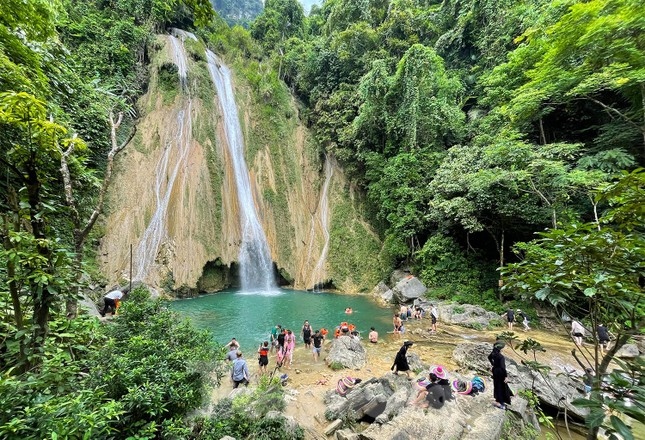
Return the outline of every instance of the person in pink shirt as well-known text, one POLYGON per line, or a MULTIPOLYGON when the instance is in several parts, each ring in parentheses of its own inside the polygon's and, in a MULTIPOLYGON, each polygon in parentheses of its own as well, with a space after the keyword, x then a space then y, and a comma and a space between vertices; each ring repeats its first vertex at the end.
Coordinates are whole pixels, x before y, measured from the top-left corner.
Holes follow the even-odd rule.
POLYGON ((293 352, 295 348, 295 335, 289 328, 285 337, 285 345, 286 357, 289 361, 289 369, 290 369, 293 362, 293 352))

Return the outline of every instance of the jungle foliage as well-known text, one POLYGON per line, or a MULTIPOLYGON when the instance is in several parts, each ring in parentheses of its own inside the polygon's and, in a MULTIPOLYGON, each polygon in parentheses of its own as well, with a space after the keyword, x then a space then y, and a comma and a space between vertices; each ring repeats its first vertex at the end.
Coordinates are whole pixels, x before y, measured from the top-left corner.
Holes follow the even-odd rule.
MULTIPOLYGON (((590 315, 587 324, 612 323, 621 344, 643 329, 643 188, 642 167, 645 163, 645 4, 638 0, 326 0, 306 17, 297 0, 269 0, 249 30, 216 17, 208 0, 9 0, 0 2, 0 158, 3 174, 0 183, 0 389, 0 431, 5 438, 44 438, 53 433, 66 438, 111 438, 117 432, 137 438, 189 437, 183 416, 201 402, 205 382, 201 368, 214 357, 206 337, 166 316, 161 305, 134 301, 108 329, 87 318, 65 319, 64 306, 73 300, 88 268, 74 263, 83 250, 75 246, 76 219, 90 217, 107 165, 107 154, 114 144, 128 139, 136 119, 135 100, 146 90, 148 54, 154 33, 176 26, 197 32, 211 48, 223 54, 247 79, 269 117, 286 97, 283 81, 299 99, 303 115, 323 153, 335 156, 367 199, 371 218, 384 244, 381 254, 390 266, 409 265, 440 295, 500 307, 500 300, 538 299, 566 308, 573 316, 590 315), (134 364, 145 357, 155 373, 173 379, 178 389, 161 389, 149 371, 134 364), (115 114, 125 114, 122 127, 111 137, 115 114), (96 382, 101 378, 114 378, 127 366, 118 384, 96 382), (114 356, 95 356, 109 347, 114 356), (65 161, 70 180, 60 175, 65 161), (493 290, 510 280, 509 288, 493 290)), ((198 423, 205 439, 229 432, 252 436, 256 413, 237 414, 246 432, 226 421, 228 410, 241 407, 230 402, 220 418, 198 423)), ((603 425, 601 393, 593 393, 587 404, 597 417, 589 421, 591 435, 603 425)), ((590 362, 601 375, 608 360, 596 352, 590 362)), ((608 429, 626 436, 621 420, 611 419, 608 429)), ((283 435, 283 421, 277 419, 270 427, 283 435)))
MULTIPOLYGON (((645 162, 644 112, 645 86, 644 55, 645 5, 635 0, 548 1, 544 0, 500 1, 365 0, 361 1, 327 0, 302 20, 293 20, 296 3, 285 0, 270 2, 250 29, 281 76, 302 102, 304 117, 327 153, 334 154, 365 192, 373 210, 373 220, 396 263, 412 265, 430 287, 449 287, 453 292, 497 288, 498 281, 491 283, 495 268, 518 260, 511 250, 515 243, 532 240, 534 232, 592 220, 595 211, 602 212, 608 204, 590 199, 593 190, 605 182, 614 181, 621 170, 630 170, 645 162), (441 277, 436 276, 431 261, 442 261, 441 277)), ((499 299, 512 299, 513 291, 499 291, 499 299)))

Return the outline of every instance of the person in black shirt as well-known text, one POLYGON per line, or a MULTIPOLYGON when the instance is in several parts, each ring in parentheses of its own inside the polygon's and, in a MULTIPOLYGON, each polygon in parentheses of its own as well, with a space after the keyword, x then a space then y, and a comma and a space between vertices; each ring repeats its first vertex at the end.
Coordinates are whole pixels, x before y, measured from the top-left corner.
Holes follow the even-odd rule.
POLYGON ((522 318, 522 322, 524 329, 524 331, 527 331, 531 330, 529 326, 529 321, 528 317, 521 309, 517 309, 517 314, 522 318))
POLYGON ((398 352, 396 356, 393 364, 391 368, 395 375, 400 371, 405 372, 409 379, 410 377, 410 368, 407 359, 407 352, 409 347, 413 345, 413 341, 405 341, 403 345, 398 352))
POLYGON ((604 354, 604 352, 607 348, 607 345, 610 339, 609 333, 607 328, 603 324, 599 324, 597 327, 597 332, 598 342, 601 349, 601 353, 604 354))
POLYGON ((311 325, 310 325, 308 320, 305 320, 302 328, 301 333, 305 347, 307 348, 311 348, 311 342, 312 330, 311 325))
POLYGON ((488 359, 492 366, 493 386, 494 386, 493 393, 495 401, 494 406, 501 409, 505 409, 507 404, 511 405, 511 399, 510 390, 507 385, 507 371, 505 365, 505 357, 501 354, 501 350, 506 344, 502 341, 496 341, 491 352, 488 357, 488 359))
POLYGON ((502 316, 502 318, 506 317, 508 324, 508 330, 511 331, 513 330, 513 324, 515 319, 514 310, 509 308, 502 316))
POLYGON ((322 343, 324 340, 324 335, 320 334, 320 330, 316 330, 315 333, 312 338, 313 342, 313 355, 314 361, 317 361, 322 349, 322 343))

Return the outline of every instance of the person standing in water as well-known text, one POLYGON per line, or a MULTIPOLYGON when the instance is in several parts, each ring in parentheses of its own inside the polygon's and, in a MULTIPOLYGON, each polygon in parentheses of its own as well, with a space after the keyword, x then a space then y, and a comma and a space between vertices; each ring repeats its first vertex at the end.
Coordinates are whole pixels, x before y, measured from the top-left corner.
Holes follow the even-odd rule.
POLYGON ((393 319, 393 326, 394 328, 393 333, 395 338, 400 338, 401 336, 401 329, 403 324, 399 314, 394 314, 393 319))
POLYGON ((605 355, 604 354, 604 353, 607 349, 607 345, 610 339, 610 337, 608 329, 602 323, 597 326, 597 336, 599 345, 601 350, 601 354, 605 355))
POLYGON ((305 320, 303 326, 301 330, 301 334, 305 347, 306 348, 310 349, 311 348, 311 344, 312 328, 308 320, 305 320))
POLYGON ((378 333, 375 329, 375 327, 371 327, 370 330, 371 330, 368 336, 369 342, 372 343, 377 343, 378 341, 378 333))
POLYGON ((505 345, 504 341, 499 340, 494 343, 492 352, 489 354, 488 359, 491 364, 491 368, 493 379, 493 386, 494 406, 501 409, 506 409, 506 405, 511 403, 511 398, 507 384, 507 371, 505 365, 505 357, 502 355, 501 350, 505 345))

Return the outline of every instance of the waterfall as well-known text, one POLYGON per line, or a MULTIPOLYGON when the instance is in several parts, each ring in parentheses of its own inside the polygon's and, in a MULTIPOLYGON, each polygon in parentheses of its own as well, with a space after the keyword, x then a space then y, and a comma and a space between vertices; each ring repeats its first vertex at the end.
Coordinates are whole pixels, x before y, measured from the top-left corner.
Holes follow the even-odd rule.
MULTIPOLYGON (((134 261, 134 280, 144 280, 147 276, 150 268, 155 261, 161 244, 166 235, 166 220, 169 203, 174 184, 181 167, 185 164, 190 147, 192 130, 192 102, 189 98, 186 103, 176 112, 175 136, 165 141, 164 150, 156 167, 154 189, 156 204, 155 210, 136 249, 134 261)), ((179 81, 183 91, 187 92, 187 57, 182 41, 173 36, 169 36, 171 43, 173 63, 178 67, 179 81)))
MULTIPOLYGON (((318 259, 311 273, 310 282, 314 291, 316 291, 316 286, 325 281, 324 278, 325 274, 324 267, 328 252, 330 236, 329 231, 329 210, 328 197, 329 187, 333 176, 334 166, 334 160, 327 155, 325 162, 325 180, 322 188, 318 205, 316 212, 318 215, 318 220, 324 239, 324 244, 318 259)), ((309 262, 314 241, 314 230, 315 220, 312 215, 312 229, 310 235, 308 258, 309 262)))
POLYGON ((239 256, 241 286, 243 291, 269 291, 274 290, 276 286, 274 278, 273 264, 265 234, 258 217, 252 193, 249 174, 244 157, 244 143, 233 90, 230 71, 226 66, 222 64, 214 53, 208 50, 207 55, 208 67, 212 80, 215 85, 223 117, 226 144, 231 158, 235 179, 239 209, 241 232, 242 237, 239 256))

